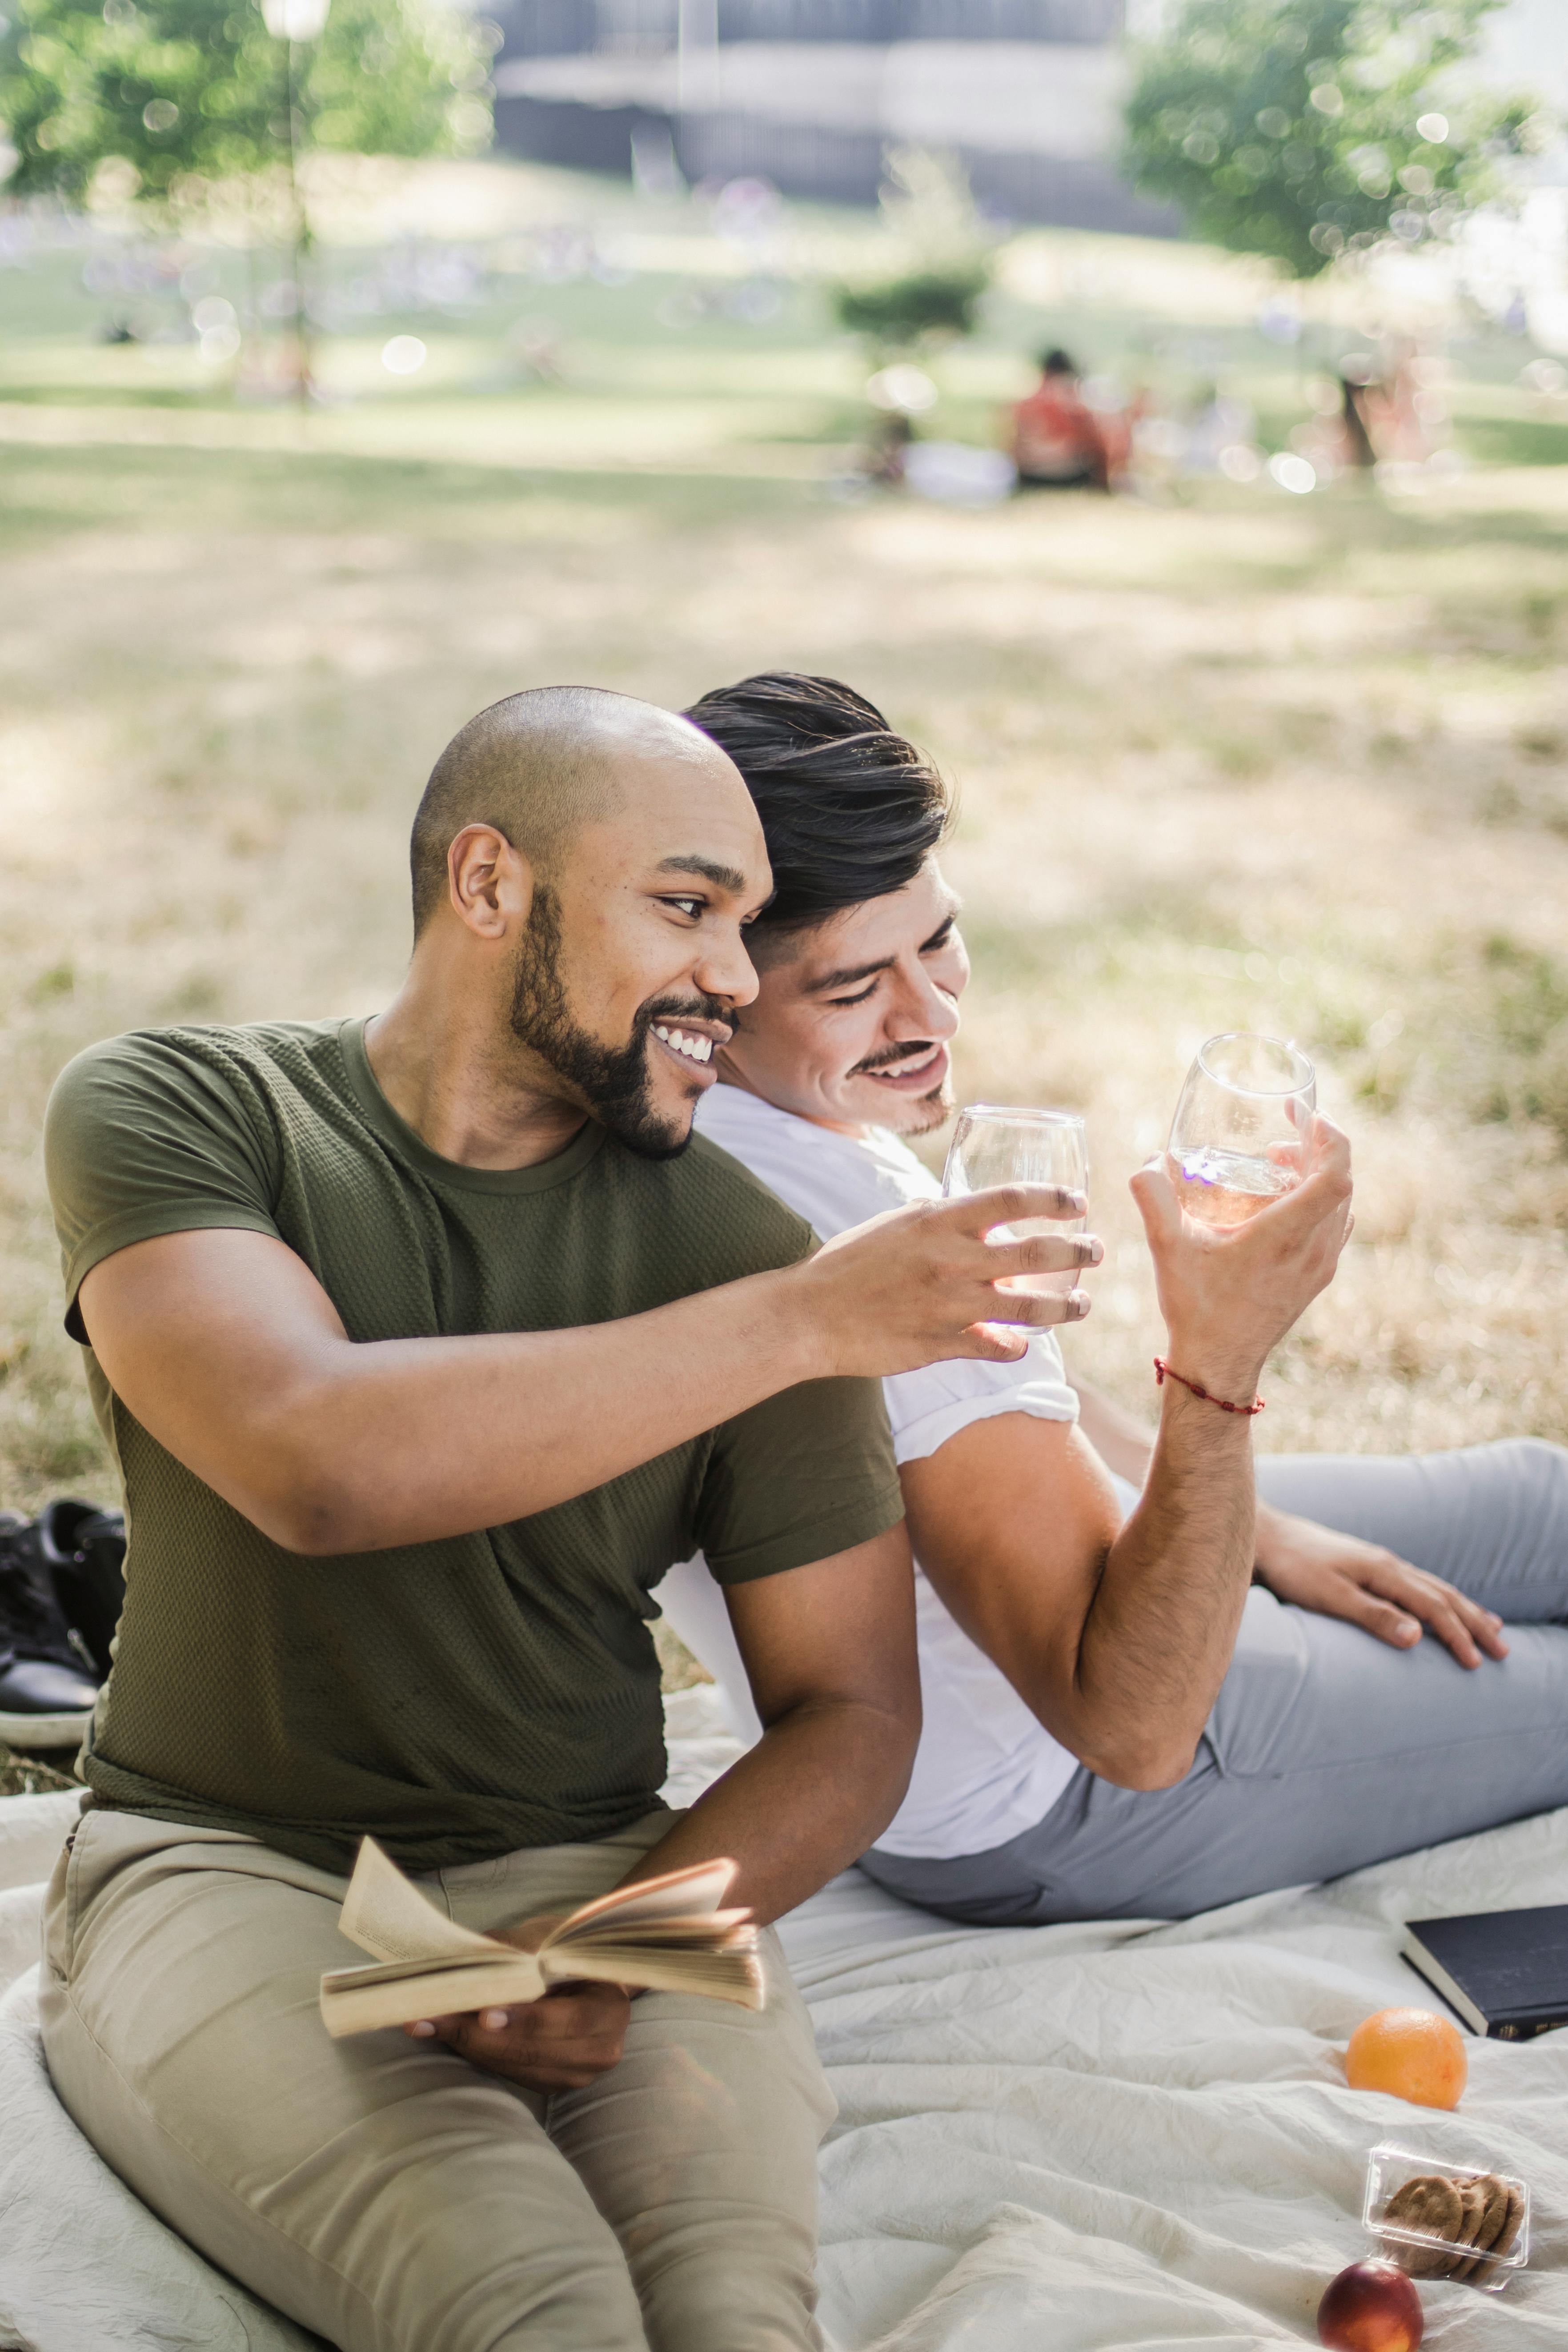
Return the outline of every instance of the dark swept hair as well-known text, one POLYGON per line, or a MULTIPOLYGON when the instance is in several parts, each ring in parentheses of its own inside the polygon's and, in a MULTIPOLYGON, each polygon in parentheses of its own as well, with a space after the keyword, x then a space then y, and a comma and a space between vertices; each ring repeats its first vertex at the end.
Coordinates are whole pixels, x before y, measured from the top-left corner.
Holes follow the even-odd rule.
POLYGON ((758 810, 774 878, 775 895, 757 922, 777 932, 814 926, 855 905, 898 890, 914 879, 947 829, 952 812, 949 790, 932 763, 889 724, 877 707, 837 679, 787 672, 760 674, 705 695, 683 715, 718 743, 738 767, 758 810))

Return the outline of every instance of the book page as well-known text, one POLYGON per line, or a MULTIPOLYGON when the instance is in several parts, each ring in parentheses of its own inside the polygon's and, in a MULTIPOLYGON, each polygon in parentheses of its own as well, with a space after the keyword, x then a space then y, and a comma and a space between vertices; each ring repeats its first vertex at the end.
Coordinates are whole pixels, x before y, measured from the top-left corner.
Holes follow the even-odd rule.
POLYGON ((438 1961, 485 1956, 509 1958, 508 1950, 489 1937, 461 1927, 439 1911, 402 1873, 372 1837, 363 1837, 339 1919, 340 1931, 361 1948, 381 1961, 438 1961))
POLYGON ((551 1939, 545 1948, 575 1953, 606 1944, 632 1945, 639 1948, 688 1948, 710 1951, 726 1948, 754 1949, 757 1933, 749 1910, 739 1909, 715 1912, 697 1916, 652 1919, 638 1918, 626 1925, 622 1915, 609 1915, 551 1939))
POLYGON ((592 1944, 552 1948, 541 1955, 541 1969, 546 1984, 586 1979, 682 1994, 701 1994, 760 2011, 767 2005, 762 1965, 753 1950, 651 1950, 633 1940, 623 1946, 592 1944))
POLYGON ((488 1963, 385 1976, 380 1969, 339 1970, 322 1977, 320 1990, 320 2013, 332 2038, 409 2024, 419 2020, 495 2006, 522 2005, 540 1998, 544 1990, 544 1981, 533 1961, 514 1955, 488 1963))
POLYGON ((732 1860, 721 1858, 614 1890, 574 1911, 547 1940, 552 1946, 570 1940, 583 1931, 610 1922, 633 1936, 639 1922, 705 1916, 716 1913, 739 1867, 732 1860))

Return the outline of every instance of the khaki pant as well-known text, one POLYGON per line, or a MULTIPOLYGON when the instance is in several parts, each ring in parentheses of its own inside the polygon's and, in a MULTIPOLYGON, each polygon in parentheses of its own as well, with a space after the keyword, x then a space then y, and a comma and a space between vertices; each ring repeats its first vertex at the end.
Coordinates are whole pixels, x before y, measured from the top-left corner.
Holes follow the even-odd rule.
MULTIPOLYGON (((318 1977, 357 1958, 334 1924, 345 1881, 233 1834, 96 1810, 85 1814, 47 1891, 41 2010, 45 2046, 58 2094, 88 2137, 142 2199, 217 2265, 347 2352, 804 2352, 821 2344, 813 2320, 816 2147, 834 2113, 805 2012, 772 1936, 764 1939, 770 2004, 761 2014, 705 1998, 645 1994, 635 2001, 623 2060, 584 2091, 530 2095, 399 2031, 330 2041, 317 2011, 318 1977)), ((606 1842, 521 1852, 433 1874, 420 1883, 455 1918, 478 1928, 574 1905, 611 1887, 671 1824, 662 1811, 606 1842)))

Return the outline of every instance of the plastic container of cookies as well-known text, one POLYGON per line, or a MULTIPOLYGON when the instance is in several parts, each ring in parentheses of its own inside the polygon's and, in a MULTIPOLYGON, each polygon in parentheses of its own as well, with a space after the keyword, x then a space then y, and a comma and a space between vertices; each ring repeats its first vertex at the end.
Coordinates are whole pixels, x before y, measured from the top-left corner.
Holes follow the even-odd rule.
POLYGON ((1461 2281, 1488 2293, 1499 2293, 1530 2258, 1531 2199, 1528 2183, 1489 2166, 1482 2156, 1471 2152, 1462 2161, 1384 2141, 1372 2150, 1366 2170, 1362 2221, 1382 2253, 1420 2282, 1461 2281))

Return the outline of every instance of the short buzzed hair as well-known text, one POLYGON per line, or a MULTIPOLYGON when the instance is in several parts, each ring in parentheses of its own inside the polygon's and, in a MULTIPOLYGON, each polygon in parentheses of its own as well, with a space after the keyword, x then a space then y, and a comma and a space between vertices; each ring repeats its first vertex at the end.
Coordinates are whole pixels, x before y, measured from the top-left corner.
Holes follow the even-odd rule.
POLYGON ((448 850, 456 835, 469 824, 490 824, 546 876, 554 869, 564 844, 585 824, 601 820, 617 805, 618 789, 609 754, 617 740, 622 746, 649 721, 680 729, 681 720, 634 698, 599 688, 568 686, 530 689, 509 696, 480 711, 458 731, 436 762, 416 814, 409 845, 416 939, 447 898, 448 850))

